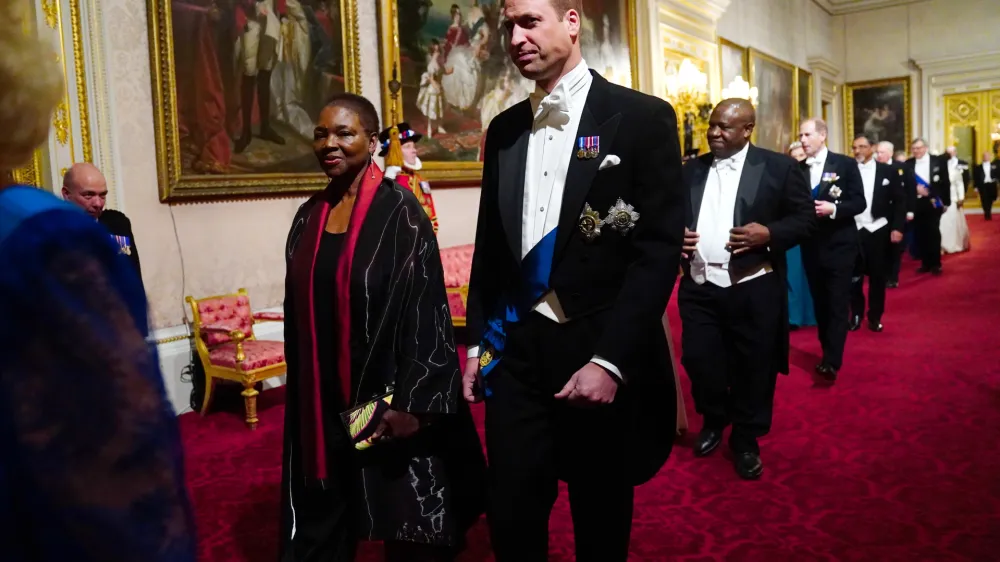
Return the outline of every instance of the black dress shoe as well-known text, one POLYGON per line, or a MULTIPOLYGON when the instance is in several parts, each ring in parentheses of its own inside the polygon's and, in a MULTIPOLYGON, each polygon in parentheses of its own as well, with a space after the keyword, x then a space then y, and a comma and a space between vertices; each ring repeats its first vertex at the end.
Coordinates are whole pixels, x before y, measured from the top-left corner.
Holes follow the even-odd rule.
POLYGON ((837 369, 825 363, 822 363, 816 366, 816 373, 826 380, 830 382, 836 381, 837 377, 837 369))
POLYGON ((883 332, 883 325, 879 322, 873 321, 869 321, 868 326, 869 330, 873 332, 883 332))
POLYGON ((898 288, 899 284, 898 281, 891 281, 887 282, 886 287, 890 289, 897 288, 898 288))
POLYGON ((745 452, 743 453, 736 453, 734 456, 734 466, 737 473, 740 477, 746 480, 755 480, 759 478, 763 471, 763 465, 759 454, 755 453, 745 452))
POLYGON ((860 315, 853 315, 850 320, 849 325, 849 330, 853 332, 859 330, 861 326, 862 319, 860 315))
POLYGON ((932 275, 936 276, 940 276, 943 272, 942 268, 940 266, 938 267, 932 268, 931 271, 932 275))
POLYGON ((923 274, 928 273, 932 270, 931 269, 926 267, 920 266, 916 271, 917 274, 923 274))
POLYGON ((694 449, 695 455, 701 457, 706 456, 715 450, 721 443, 723 435, 723 431, 714 429, 703 429, 699 434, 694 449))

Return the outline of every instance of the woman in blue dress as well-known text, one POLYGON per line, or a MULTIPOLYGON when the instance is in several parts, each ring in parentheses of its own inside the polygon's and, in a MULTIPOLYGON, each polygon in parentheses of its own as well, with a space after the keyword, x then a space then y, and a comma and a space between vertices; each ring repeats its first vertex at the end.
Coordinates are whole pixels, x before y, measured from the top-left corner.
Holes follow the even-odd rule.
MULTIPOLYGON (((817 325, 813 303, 801 256, 801 246, 796 246, 786 252, 788 293, 789 303, 789 321, 791 329, 796 329, 800 327, 817 325)), ((787 153, 801 163, 806 157, 805 151, 799 142, 795 142, 790 145, 787 153)))
POLYGON ((184 483, 179 435, 175 415, 166 398, 155 347, 148 343, 146 300, 137 272, 104 227, 80 209, 40 189, 12 184, 11 171, 24 164, 47 137, 54 108, 63 95, 62 74, 54 55, 40 40, 23 33, 27 2, 0 2, 0 28, 13 31, 0 37, 0 161, 0 420, 0 559, 9 562, 194 562, 195 556, 194 525, 184 483))

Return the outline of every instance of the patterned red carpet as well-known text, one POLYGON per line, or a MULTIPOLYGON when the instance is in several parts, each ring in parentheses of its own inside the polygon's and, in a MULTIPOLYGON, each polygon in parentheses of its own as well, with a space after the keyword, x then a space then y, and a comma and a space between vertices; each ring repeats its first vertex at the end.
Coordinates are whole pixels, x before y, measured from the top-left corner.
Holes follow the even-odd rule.
MULTIPOLYGON (((997 560, 1000 552, 1000 369, 996 323, 1000 316, 1000 259, 1000 222, 985 223, 981 215, 968 216, 973 236, 973 251, 944 259, 944 277, 914 276, 914 263, 906 261, 900 289, 890 291, 884 333, 875 335, 865 329, 850 335, 846 361, 837 385, 831 388, 814 386, 809 374, 819 351, 814 328, 792 333, 793 374, 779 380, 773 432, 761 445, 766 470, 761 482, 741 482, 722 455, 695 460, 684 438, 658 477, 638 490, 630 560, 643 561, 921 561, 997 560)), ((262 395, 260 430, 245 431, 236 403, 205 418, 189 414, 180 418, 187 454, 188 480, 198 519, 200 559, 206 562, 275 562, 276 554, 283 393, 279 389, 262 395)), ((551 517, 551 560, 573 561, 572 526, 564 496, 551 517)), ((484 523, 475 528, 464 561, 492 561, 484 523)), ((378 561, 377 550, 369 545, 358 559, 378 561)), ((675 337, 680 333, 675 302, 671 304, 675 337)), ((700 427, 688 396, 688 409, 695 431, 700 427)))

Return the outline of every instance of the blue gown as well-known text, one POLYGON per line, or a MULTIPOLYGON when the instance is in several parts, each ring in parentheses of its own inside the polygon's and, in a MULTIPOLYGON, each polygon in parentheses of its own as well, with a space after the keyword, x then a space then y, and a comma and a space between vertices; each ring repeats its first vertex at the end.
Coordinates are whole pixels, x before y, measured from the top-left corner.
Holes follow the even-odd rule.
POLYGON ((787 269, 789 324, 800 327, 816 325, 814 306, 801 257, 801 250, 799 245, 786 252, 787 269))
POLYGON ((196 553, 191 507, 185 489, 180 441, 175 414, 167 400, 154 344, 148 343, 146 298, 134 268, 104 227, 80 210, 46 192, 27 186, 0 187, 0 489, 0 558, 6 562, 194 562, 196 553))

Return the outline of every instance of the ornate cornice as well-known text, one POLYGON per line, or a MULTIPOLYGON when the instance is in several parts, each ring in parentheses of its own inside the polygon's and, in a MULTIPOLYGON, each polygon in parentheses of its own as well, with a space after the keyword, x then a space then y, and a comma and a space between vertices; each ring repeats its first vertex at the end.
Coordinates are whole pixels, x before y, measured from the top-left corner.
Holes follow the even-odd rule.
POLYGON ((927 0, 813 0, 814 3, 830 15, 840 15, 886 8, 916 3, 927 0))
POLYGON ((809 57, 807 60, 809 67, 813 72, 824 74, 829 78, 834 79, 838 78, 841 72, 839 67, 833 62, 831 60, 824 57, 816 56, 818 57, 809 57))

